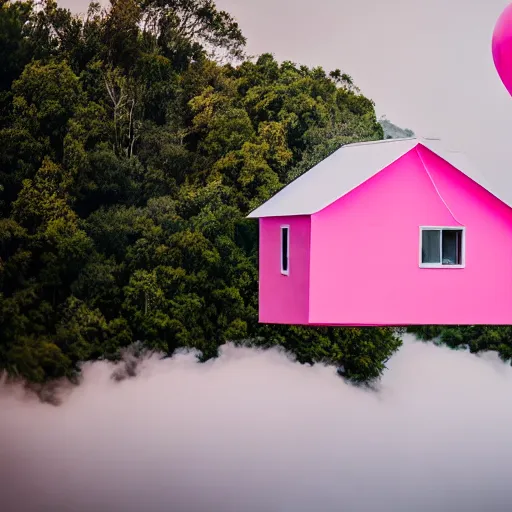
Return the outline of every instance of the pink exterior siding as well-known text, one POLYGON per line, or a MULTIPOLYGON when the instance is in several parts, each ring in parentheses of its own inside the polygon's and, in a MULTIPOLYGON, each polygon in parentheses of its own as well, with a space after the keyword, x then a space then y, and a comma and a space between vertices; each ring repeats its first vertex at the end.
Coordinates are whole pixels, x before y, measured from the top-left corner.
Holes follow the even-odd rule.
POLYGON ((309 301, 310 236, 310 230, 311 220, 309 216, 299 216, 297 217, 265 218, 260 219, 259 263, 259 321, 265 323, 308 324, 309 301), (281 225, 290 225, 290 266, 288 277, 281 274, 281 225))
POLYGON ((339 200, 311 217, 311 266, 308 274, 306 251, 310 244, 305 233, 310 229, 305 219, 300 221, 301 228, 291 231, 291 269, 302 274, 284 285, 279 280, 279 262, 275 264, 276 271, 271 272, 269 252, 279 255, 278 238, 274 239, 274 227, 282 224, 282 219, 262 219, 262 242, 261 267, 262 292, 260 296, 261 319, 302 324, 307 307, 303 291, 308 289, 307 277, 310 273, 310 300, 309 323, 335 325, 486 324, 512 324, 512 210, 429 150, 418 147, 339 200), (459 226, 446 206, 466 229, 466 268, 461 268, 424 269, 419 267, 419 226, 459 226), (428 168, 445 204, 438 194, 423 164, 428 168))

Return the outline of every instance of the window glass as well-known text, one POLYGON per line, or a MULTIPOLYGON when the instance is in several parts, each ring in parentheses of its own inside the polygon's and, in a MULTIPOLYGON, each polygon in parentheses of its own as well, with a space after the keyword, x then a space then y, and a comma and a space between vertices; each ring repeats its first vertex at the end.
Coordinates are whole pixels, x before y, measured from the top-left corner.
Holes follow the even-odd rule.
POLYGON ((443 230, 442 237, 442 261, 443 265, 461 265, 461 248, 462 232, 458 230, 443 230))
POLYGON ((289 228, 284 226, 281 230, 281 270, 284 274, 288 272, 289 265, 288 260, 289 260, 288 247, 289 228))
POLYGON ((440 254, 440 230, 422 230, 422 263, 441 263, 440 254))

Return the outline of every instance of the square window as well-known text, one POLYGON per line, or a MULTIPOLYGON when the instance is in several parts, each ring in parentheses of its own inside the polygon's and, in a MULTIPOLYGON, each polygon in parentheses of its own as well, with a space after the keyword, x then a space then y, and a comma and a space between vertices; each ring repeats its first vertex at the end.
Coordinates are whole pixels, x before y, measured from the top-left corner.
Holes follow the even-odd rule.
POLYGON ((465 264, 465 228, 439 227, 421 227, 420 267, 435 268, 443 267, 462 268, 465 264))

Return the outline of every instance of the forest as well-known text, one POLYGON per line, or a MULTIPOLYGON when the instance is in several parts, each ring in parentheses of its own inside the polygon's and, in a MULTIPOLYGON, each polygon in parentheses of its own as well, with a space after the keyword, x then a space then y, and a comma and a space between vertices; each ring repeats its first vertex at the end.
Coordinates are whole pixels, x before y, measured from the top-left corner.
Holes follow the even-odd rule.
MULTIPOLYGON (((275 60, 271 54, 247 57, 245 36, 234 18, 209 0, 112 0, 107 9, 94 2, 81 17, 51 1, 0 1, 0 368, 12 377, 38 383, 60 378, 77 379, 80 362, 99 359, 116 360, 134 343, 169 357, 179 348, 197 349, 201 362, 217 356, 219 347, 227 342, 262 347, 280 346, 302 363, 324 362, 336 365, 347 379, 364 383, 380 377, 387 361, 401 345, 400 332, 389 328, 311 328, 259 325, 257 319, 257 223, 245 218, 249 211, 345 143, 385 138, 382 127, 377 120, 373 101, 361 94, 348 73, 275 60)), ((435 328, 427 326, 413 330, 422 339, 438 339, 454 348, 498 351, 504 360, 511 358, 510 328, 435 328)))

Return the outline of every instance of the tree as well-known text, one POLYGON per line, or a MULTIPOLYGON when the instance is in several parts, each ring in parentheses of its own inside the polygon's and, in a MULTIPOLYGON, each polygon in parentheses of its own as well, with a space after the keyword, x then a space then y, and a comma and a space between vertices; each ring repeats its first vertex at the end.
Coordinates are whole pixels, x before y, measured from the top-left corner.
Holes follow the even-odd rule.
POLYGON ((44 64, 36 61, 26 66, 19 79, 14 82, 12 87, 13 97, 13 124, 16 128, 24 130, 32 137, 43 145, 48 154, 57 158, 62 158, 64 138, 68 127, 68 122, 83 99, 79 80, 65 61, 58 62, 54 61, 48 64, 44 64))
POLYGON ((118 359, 123 349, 132 343, 170 355, 180 346, 198 349, 202 362, 217 355, 219 346, 228 341, 263 346, 281 345, 303 363, 326 362, 337 365, 347 378, 361 383, 375 379, 384 371, 386 361, 401 343, 392 329, 323 329, 265 326, 258 324, 258 226, 244 218, 249 211, 343 143, 383 138, 382 126, 376 120, 373 102, 360 94, 349 75, 275 60, 269 53, 252 60, 243 57, 245 40, 235 20, 209 0, 114 0, 104 9, 94 2, 84 17, 75 16, 52 0, 43 0, 36 8, 29 2, 3 2, 0 12, 0 67, 3 72, 0 83, 0 368, 35 382, 79 375, 79 361, 99 358, 118 359))
POLYGON ((113 70, 108 70, 105 75, 105 85, 110 101, 110 109, 113 119, 114 139, 115 149, 118 155, 122 154, 130 158, 134 155, 134 147, 139 137, 142 124, 140 120, 141 114, 141 101, 142 91, 137 87, 137 83, 126 78, 117 68, 113 70))
POLYGON ((4 93, 10 89, 13 80, 18 77, 21 72, 30 59, 30 52, 25 35, 25 27, 31 12, 31 4, 28 2, 9 2, 4 0, 0 2, 0 92, 4 93))
POLYGON ((175 64, 183 64, 190 58, 197 58, 205 51, 213 57, 219 50, 226 52, 228 57, 241 58, 246 40, 234 19, 227 12, 218 10, 212 0, 139 0, 143 13, 143 33, 146 39, 150 39, 156 42, 166 56, 170 57, 175 64))
POLYGON ((439 344, 442 344, 456 350, 468 350, 472 353, 476 353, 488 351, 496 351, 503 361, 512 364, 512 327, 508 326, 417 326, 408 328, 408 331, 414 334, 420 339, 424 341, 434 341, 439 344))
POLYGON ((142 12, 138 0, 110 0, 111 8, 106 18, 104 26, 104 39, 106 44, 107 54, 107 61, 116 67, 118 66, 126 70, 130 68, 138 57, 140 51, 138 42, 139 36, 139 23, 141 22, 142 12))

